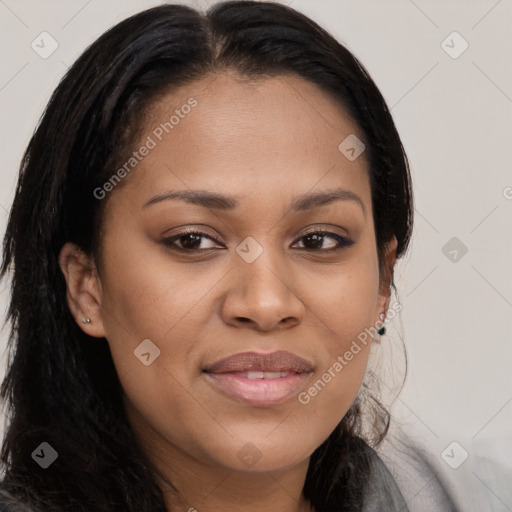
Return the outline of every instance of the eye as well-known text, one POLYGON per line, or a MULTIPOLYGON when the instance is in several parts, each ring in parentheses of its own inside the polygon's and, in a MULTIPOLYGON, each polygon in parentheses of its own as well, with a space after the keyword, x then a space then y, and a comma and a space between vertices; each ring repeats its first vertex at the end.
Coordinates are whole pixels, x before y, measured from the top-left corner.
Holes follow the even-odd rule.
POLYGON ((302 248, 309 251, 318 252, 329 252, 339 250, 354 244, 355 242, 335 233, 324 230, 316 230, 308 232, 298 240, 303 240, 306 242, 302 248), (330 239, 335 241, 335 245, 327 248, 322 248, 326 239, 330 239))
MULTIPOLYGON (((335 233, 324 230, 317 229, 309 232, 300 237, 299 241, 303 241, 303 247, 298 248, 314 252, 329 252, 339 250, 354 244, 355 242, 335 233), (330 247, 324 248, 324 242, 329 239, 335 243, 331 242, 330 247)), ((183 252, 200 252, 215 248, 211 246, 207 247, 203 246, 202 240, 209 240, 218 244, 222 245, 220 241, 215 237, 197 230, 190 229, 169 237, 162 240, 163 244, 170 247, 171 249, 183 252)))
POLYGON ((184 252, 191 252, 211 249, 214 247, 201 247, 201 239, 207 239, 216 242, 220 245, 220 241, 216 238, 205 233, 195 230, 188 230, 162 240, 165 245, 169 246, 173 249, 184 252))

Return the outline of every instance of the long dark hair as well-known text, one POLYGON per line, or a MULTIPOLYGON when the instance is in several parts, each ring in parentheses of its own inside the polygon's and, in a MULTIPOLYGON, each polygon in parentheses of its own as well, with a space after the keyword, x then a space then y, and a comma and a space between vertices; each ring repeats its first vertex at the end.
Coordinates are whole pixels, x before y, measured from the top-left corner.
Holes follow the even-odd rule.
MULTIPOLYGON (((77 325, 66 303, 66 284, 57 260, 63 244, 74 241, 85 252, 99 259, 104 201, 97 201, 92 191, 106 182, 138 136, 147 107, 161 94, 210 74, 233 69, 248 79, 290 73, 314 83, 342 104, 362 130, 369 166, 377 252, 383 270, 385 244, 395 234, 399 258, 408 246, 413 220, 412 195, 408 162, 386 103, 366 70, 350 52, 309 18, 286 6, 270 2, 238 1, 217 4, 204 14, 183 5, 164 5, 143 11, 114 26, 87 48, 66 74, 54 92, 23 157, 16 191, 4 241, 0 278, 12 270, 12 292, 8 318, 12 321, 7 372, 0 393, 7 406, 9 422, 1 452, 5 473, 2 489, 35 509, 86 511, 166 511, 162 493, 156 482, 156 471, 134 438, 122 406, 122 389, 105 339, 92 340, 77 325), (31 454, 44 441, 57 449, 59 459, 47 469, 39 469, 31 454)), ((369 461, 364 456, 362 409, 358 398, 328 439, 313 453, 303 491, 317 511, 358 510, 369 461)), ((385 436, 389 421, 386 410, 374 398, 373 433, 376 444, 385 436)))

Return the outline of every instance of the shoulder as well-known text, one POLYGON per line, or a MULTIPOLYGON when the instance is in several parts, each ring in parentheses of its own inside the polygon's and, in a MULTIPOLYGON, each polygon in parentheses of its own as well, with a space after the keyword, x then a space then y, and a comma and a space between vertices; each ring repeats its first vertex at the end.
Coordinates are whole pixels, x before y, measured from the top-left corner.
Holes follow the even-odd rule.
POLYGON ((391 473, 410 508, 412 512, 427 510, 431 512, 453 512, 461 509, 461 504, 457 502, 453 493, 453 486, 436 462, 431 450, 427 450, 419 437, 411 437, 397 425, 392 425, 387 436, 377 449, 379 456, 391 473))
POLYGON ((383 461, 374 449, 365 444, 365 449, 368 453, 370 464, 370 473, 364 493, 363 504, 363 512, 379 512, 384 510, 387 512, 409 512, 406 502, 393 477, 383 461))

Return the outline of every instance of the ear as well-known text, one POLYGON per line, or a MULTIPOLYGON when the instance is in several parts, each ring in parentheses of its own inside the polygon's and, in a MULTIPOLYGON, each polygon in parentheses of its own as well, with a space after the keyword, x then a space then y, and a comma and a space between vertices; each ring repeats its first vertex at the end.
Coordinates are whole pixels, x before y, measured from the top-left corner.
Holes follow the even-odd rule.
POLYGON ((376 321, 379 325, 383 322, 388 310, 391 297, 391 286, 396 258, 397 240, 395 235, 387 242, 384 253, 384 259, 382 273, 380 276, 379 293, 379 300, 378 313, 379 317, 376 321))
POLYGON ((80 328, 87 334, 93 337, 105 337, 105 332, 100 311, 102 295, 101 288, 101 284, 94 261, 86 255, 76 244, 70 243, 66 243, 62 248, 59 257, 59 264, 65 278, 67 285, 67 301, 71 312, 80 328), (86 324, 82 320, 88 318, 92 321, 86 324))

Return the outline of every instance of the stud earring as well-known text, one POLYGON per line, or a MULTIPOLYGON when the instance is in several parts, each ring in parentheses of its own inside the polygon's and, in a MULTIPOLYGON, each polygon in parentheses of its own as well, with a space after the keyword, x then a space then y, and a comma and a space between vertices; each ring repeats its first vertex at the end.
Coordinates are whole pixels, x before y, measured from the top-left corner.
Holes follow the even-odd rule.
POLYGON ((82 318, 82 323, 87 324, 91 323, 92 322, 90 318, 84 318, 86 317, 82 318))
POLYGON ((383 326, 379 328, 376 335, 373 339, 374 342, 380 344, 381 342, 381 336, 385 334, 386 330, 384 326, 383 326))

